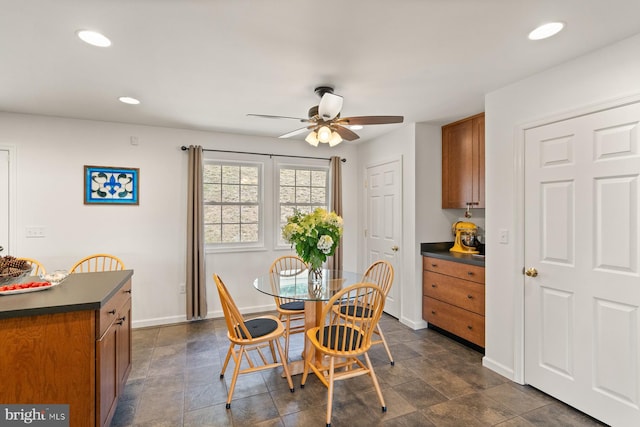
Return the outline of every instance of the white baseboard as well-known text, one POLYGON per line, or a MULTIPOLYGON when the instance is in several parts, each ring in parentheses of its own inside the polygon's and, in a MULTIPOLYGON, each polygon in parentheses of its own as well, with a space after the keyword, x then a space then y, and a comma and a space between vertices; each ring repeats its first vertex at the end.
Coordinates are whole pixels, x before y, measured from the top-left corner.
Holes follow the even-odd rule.
POLYGON ((186 322, 186 315, 180 315, 178 316, 172 316, 168 317, 147 319, 137 320, 132 321, 132 329, 157 326, 162 326, 186 322))
MULTIPOLYGON (((132 329, 148 327, 161 326, 183 323, 187 322, 186 315, 180 315, 176 316, 170 316, 166 317, 137 320, 132 321, 132 329)), ((244 314, 248 314, 272 311, 276 309, 274 304, 248 307, 243 307, 240 311, 244 314)), ((208 311, 206 318, 209 319, 222 318, 224 315, 223 311, 219 309, 220 310, 208 311)))
POLYGON ((423 320, 416 322, 410 319, 405 317, 400 317, 399 322, 415 330, 423 329, 427 328, 428 324, 428 323, 423 320))
POLYGON ((482 359, 482 365, 487 368, 513 381, 515 377, 513 369, 508 367, 493 360, 488 358, 486 355, 482 359))

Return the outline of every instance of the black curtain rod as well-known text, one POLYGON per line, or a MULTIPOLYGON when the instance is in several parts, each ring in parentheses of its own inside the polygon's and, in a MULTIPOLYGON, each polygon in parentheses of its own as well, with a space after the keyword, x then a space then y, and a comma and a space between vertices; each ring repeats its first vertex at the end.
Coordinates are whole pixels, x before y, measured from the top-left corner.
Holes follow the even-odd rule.
MULTIPOLYGON (((273 157, 279 157, 300 158, 320 160, 330 160, 329 158, 315 157, 307 156, 285 155, 264 153, 252 152, 236 151, 213 149, 203 149, 203 151, 218 152, 240 154, 244 154, 259 155, 273 157)), ((188 147, 182 145, 181 150, 184 151, 188 150, 188 147)), ((346 162, 346 159, 342 158, 340 162, 346 162)))

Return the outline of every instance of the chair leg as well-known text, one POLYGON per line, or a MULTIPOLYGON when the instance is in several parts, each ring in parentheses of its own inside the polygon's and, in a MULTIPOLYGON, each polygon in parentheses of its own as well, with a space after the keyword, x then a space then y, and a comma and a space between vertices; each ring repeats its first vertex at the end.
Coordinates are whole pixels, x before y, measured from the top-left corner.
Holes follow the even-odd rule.
POLYGON ((287 314, 286 318, 285 331, 284 337, 285 335, 285 353, 287 357, 287 361, 288 360, 289 348, 290 335, 291 327, 291 316, 287 314))
POLYGON ((239 374, 242 361, 242 357, 245 352, 245 346, 240 346, 240 350, 237 358, 234 356, 235 366, 233 376, 231 382, 228 393, 228 397, 226 405, 226 409, 229 409, 235 387, 236 381, 239 374))
POLYGON ((327 405, 326 426, 330 426, 331 422, 332 408, 333 395, 334 387, 334 379, 335 361, 335 357, 330 357, 329 370, 329 381, 327 399, 327 405))
POLYGON ((269 344, 270 352, 271 350, 272 360, 275 362, 273 363, 277 363, 278 358, 277 360, 276 354, 273 343, 273 341, 270 341, 269 344))
POLYGON ((303 372, 301 380, 301 388, 304 388, 309 372, 309 365, 311 362, 310 358, 311 360, 312 351, 307 351, 306 335, 305 338, 305 355, 303 367, 303 372))
POLYGON ((386 340, 378 323, 374 332, 378 334, 380 337, 388 355, 390 362, 390 363, 393 367, 395 363, 386 340))
POLYGON ((371 377, 379 399, 383 412, 387 411, 386 405, 377 379, 376 375, 371 363, 368 353, 365 352, 364 355, 368 369, 369 369, 369 374, 371 377))
POLYGON ((281 360, 284 372, 291 392, 294 392, 294 388, 290 373, 288 366, 286 355, 284 354, 278 338, 275 339, 277 349, 280 356, 280 360, 281 360))
POLYGON ((233 351, 234 345, 235 344, 231 343, 228 350, 222 369, 221 368, 220 378, 223 378, 231 356, 231 355, 233 351))

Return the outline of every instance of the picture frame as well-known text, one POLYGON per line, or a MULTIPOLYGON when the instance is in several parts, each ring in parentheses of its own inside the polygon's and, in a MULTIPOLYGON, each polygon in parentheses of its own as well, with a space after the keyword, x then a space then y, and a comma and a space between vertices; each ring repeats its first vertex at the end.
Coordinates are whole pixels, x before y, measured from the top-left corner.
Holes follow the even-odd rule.
POLYGON ((84 165, 84 205, 94 204, 133 205, 139 205, 139 168, 116 167, 84 165))

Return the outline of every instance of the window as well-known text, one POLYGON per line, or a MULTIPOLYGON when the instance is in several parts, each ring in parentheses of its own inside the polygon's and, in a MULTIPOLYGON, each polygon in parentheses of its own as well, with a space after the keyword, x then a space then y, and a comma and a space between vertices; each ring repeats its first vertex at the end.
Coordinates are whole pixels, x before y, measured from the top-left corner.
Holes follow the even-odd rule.
POLYGON ((262 244, 262 165, 258 163, 242 163, 211 161, 205 161, 203 176, 204 226, 205 244, 215 246, 254 246, 262 244))
MULTIPOLYGON (((287 217, 293 214, 296 209, 302 212, 308 213, 319 207, 328 209, 328 168, 324 167, 295 166, 287 165, 283 165, 278 168, 278 214, 279 222, 277 230, 281 230, 286 223, 287 217)), ((278 233, 277 240, 279 246, 283 246, 288 244, 282 238, 281 233, 278 233)))

